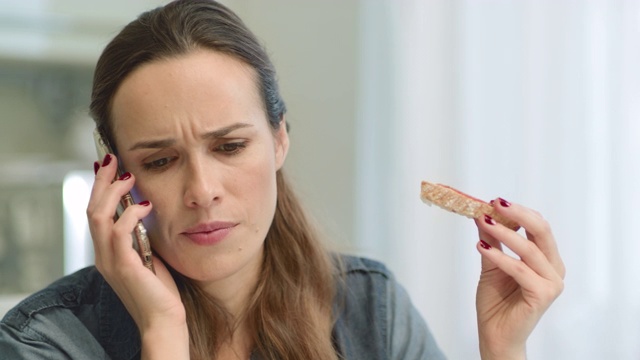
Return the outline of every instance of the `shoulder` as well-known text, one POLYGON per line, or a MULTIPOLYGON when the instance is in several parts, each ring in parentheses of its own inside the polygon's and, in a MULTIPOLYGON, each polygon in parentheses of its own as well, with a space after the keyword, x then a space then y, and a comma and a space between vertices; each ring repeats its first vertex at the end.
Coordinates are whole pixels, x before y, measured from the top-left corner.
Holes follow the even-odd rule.
POLYGON ((116 295, 95 267, 88 267, 60 279, 25 299, 7 313, 0 322, 0 353, 9 353, 15 358, 47 358, 51 359, 68 358, 94 358, 98 359, 110 357, 131 359, 139 350, 139 339, 135 325, 116 295))
POLYGON ((24 329, 34 319, 36 314, 50 311, 53 309, 68 309, 76 307, 84 303, 95 303, 99 294, 100 285, 104 281, 98 271, 93 267, 88 267, 70 275, 64 277, 56 281, 45 288, 33 294, 22 301, 7 313, 2 320, 2 324, 19 329, 24 329))
POLYGON ((343 255, 337 255, 338 260, 338 273, 343 276, 349 277, 350 276, 367 275, 377 277, 388 280, 392 279, 393 275, 384 263, 370 258, 341 254, 343 255))
POLYGON ((334 256, 335 262, 337 288, 339 297, 346 297, 351 302, 355 301, 359 302, 363 301, 374 302, 384 300, 378 296, 384 295, 385 297, 394 286, 396 280, 392 273, 386 265, 380 261, 369 258, 344 254, 339 254, 334 256), (377 295, 377 298, 371 298, 370 295, 377 295))
POLYGON ((393 292, 397 284, 396 280, 391 270, 383 262, 369 258, 350 255, 339 255, 336 267, 338 273, 337 280, 338 295, 347 296, 350 301, 367 302, 371 304, 382 302, 384 303, 393 292))
POLYGON ((389 352, 387 339, 388 333, 389 296, 393 285, 393 278, 387 267, 381 262, 368 258, 346 255, 337 255, 336 267, 338 275, 336 281, 337 294, 334 306, 334 312, 336 316, 333 334, 336 344, 345 358, 358 357, 356 358, 379 359, 386 358, 389 352))
POLYGON ((346 358, 387 359, 440 359, 444 358, 420 313, 416 309, 404 287, 398 283, 393 274, 385 264, 379 261, 363 257, 340 255, 338 263, 339 274, 335 307, 336 321, 333 334, 339 349, 346 358))

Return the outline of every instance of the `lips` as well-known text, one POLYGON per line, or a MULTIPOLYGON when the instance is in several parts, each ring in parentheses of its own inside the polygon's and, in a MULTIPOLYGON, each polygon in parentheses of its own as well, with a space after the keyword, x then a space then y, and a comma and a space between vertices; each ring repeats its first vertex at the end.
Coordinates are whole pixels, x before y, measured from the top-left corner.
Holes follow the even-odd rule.
POLYGON ((198 245, 212 245, 222 242, 238 223, 226 222, 211 222, 209 223, 203 223, 187 229, 180 234, 183 235, 198 245))

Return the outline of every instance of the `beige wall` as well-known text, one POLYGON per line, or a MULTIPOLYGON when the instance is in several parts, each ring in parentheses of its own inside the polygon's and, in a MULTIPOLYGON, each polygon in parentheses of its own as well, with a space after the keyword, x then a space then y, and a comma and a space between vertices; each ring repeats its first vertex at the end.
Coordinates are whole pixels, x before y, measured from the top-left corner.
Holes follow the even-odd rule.
POLYGON ((263 1, 259 0, 236 0, 225 2, 235 9, 266 45, 278 72, 283 95, 288 107, 287 118, 291 125, 291 150, 285 167, 307 205, 335 241, 341 244, 354 241, 355 192, 354 188, 356 139, 355 135, 358 46, 358 2, 338 0, 308 1, 286 0, 263 1))

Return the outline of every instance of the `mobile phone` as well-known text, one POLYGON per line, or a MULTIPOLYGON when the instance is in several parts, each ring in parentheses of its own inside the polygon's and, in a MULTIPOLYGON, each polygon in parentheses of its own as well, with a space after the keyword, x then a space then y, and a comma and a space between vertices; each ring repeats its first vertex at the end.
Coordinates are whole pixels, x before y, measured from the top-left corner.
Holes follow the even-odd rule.
MULTIPOLYGON (((152 253, 149 239, 147 235, 147 231, 142 222, 138 221, 132 234, 133 240, 133 247, 136 249, 140 256, 144 266, 155 273, 152 260, 152 253)), ((113 150, 105 137, 101 134, 97 126, 94 130, 93 134, 99 161, 101 161, 108 154, 114 154, 113 150)), ((118 218, 126 208, 134 204, 133 198, 130 193, 126 193, 121 199, 116 211, 115 218, 118 218)), ((119 178, 124 172, 119 161, 115 179, 119 178)))

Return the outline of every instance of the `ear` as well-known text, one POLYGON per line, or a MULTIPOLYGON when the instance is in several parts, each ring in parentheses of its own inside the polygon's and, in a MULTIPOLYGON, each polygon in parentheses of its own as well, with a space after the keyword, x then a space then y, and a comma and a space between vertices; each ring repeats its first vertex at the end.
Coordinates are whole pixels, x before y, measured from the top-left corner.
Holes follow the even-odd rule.
POLYGON ((275 135, 275 151, 276 159, 275 165, 277 170, 281 169, 283 165, 287 155, 289 147, 289 140, 286 123, 284 116, 282 117, 279 128, 275 135))

